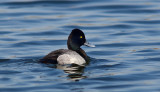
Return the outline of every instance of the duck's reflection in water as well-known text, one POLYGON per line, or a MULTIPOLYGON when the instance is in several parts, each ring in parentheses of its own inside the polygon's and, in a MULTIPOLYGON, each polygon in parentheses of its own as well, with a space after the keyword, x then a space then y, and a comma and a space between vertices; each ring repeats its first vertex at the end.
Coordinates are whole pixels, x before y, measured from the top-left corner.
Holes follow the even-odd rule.
POLYGON ((78 80, 86 78, 86 76, 83 76, 85 65, 81 66, 73 64, 71 65, 58 65, 57 63, 56 68, 58 69, 65 70, 63 71, 69 75, 67 76, 69 79, 70 80, 78 81, 78 80))

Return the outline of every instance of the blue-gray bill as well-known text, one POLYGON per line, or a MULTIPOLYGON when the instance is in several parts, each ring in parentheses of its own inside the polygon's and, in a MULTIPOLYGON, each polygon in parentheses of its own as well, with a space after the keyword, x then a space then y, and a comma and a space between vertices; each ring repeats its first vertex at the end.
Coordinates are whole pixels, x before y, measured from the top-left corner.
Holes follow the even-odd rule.
POLYGON ((84 44, 86 46, 91 47, 95 47, 95 45, 91 44, 90 43, 86 41, 84 44))

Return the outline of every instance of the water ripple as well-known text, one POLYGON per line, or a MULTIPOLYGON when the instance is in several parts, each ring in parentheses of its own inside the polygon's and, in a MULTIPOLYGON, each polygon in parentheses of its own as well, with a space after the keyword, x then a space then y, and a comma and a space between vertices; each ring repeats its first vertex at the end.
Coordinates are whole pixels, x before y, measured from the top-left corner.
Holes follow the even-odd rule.
POLYGON ((159 13, 160 11, 159 9, 131 9, 129 10, 117 10, 107 11, 107 13, 121 13, 134 14, 145 14, 143 13, 147 14, 149 13, 150 14, 155 13, 159 13))

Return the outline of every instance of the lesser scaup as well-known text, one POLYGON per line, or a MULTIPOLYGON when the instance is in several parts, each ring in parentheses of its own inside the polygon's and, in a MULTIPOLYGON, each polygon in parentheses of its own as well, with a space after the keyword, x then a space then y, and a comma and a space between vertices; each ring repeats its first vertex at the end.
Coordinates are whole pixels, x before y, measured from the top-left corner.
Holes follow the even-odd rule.
POLYGON ((61 64, 79 64, 77 65, 85 64, 88 60, 89 62, 89 58, 83 49, 79 48, 83 45, 91 47, 96 47, 93 45, 89 44, 86 40, 84 33, 79 29, 73 29, 68 38, 67 44, 68 48, 69 49, 61 49, 54 51, 53 51, 44 57, 40 60, 42 63, 46 63, 61 64))

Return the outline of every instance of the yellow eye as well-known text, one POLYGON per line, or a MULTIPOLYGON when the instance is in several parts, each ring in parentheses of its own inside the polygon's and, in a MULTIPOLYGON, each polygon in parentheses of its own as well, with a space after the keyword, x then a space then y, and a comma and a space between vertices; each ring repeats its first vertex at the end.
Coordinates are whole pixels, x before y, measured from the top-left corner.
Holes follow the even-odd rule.
POLYGON ((80 38, 83 38, 81 35, 80 38))

